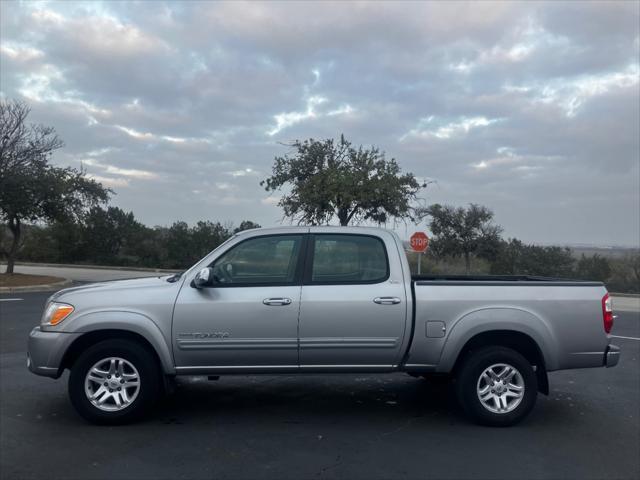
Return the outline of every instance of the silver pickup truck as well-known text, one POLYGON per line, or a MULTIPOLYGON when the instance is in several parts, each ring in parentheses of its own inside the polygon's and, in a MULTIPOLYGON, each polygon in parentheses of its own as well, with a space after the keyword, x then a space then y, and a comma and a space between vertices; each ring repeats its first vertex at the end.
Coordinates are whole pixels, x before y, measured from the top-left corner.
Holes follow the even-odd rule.
POLYGON ((620 350, 609 342, 613 318, 611 299, 602 283, 531 277, 466 276, 411 276, 402 241, 394 232, 373 228, 319 227, 293 227, 244 231, 232 237, 183 274, 99 283, 61 290, 49 298, 40 325, 29 334, 27 367, 35 374, 57 378, 68 368, 70 400, 81 415, 92 422, 111 424, 129 422, 144 414, 176 375, 202 375, 304 373, 404 372, 417 377, 451 377, 461 406, 471 419, 486 425, 504 426, 516 423, 532 410, 538 392, 549 393, 547 371, 617 365, 620 350))

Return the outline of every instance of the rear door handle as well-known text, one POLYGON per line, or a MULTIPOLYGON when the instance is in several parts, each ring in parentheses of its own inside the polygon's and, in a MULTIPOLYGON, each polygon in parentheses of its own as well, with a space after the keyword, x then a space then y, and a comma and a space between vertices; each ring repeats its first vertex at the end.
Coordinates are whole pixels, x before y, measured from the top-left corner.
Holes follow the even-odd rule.
POLYGON ((292 303, 292 300, 289 298, 279 297, 277 298, 267 298, 263 300, 263 304, 265 305, 272 306, 284 306, 288 305, 292 303))
POLYGON ((377 297, 373 299, 374 303, 382 305, 393 305, 398 304, 402 301, 399 298, 395 297, 377 297))

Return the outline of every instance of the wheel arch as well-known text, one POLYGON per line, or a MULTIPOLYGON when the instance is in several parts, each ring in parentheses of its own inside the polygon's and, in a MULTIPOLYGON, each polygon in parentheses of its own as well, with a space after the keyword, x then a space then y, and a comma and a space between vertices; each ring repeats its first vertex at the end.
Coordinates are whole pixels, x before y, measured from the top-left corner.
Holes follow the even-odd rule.
POLYGON ((89 347, 103 340, 120 338, 134 340, 152 352, 164 374, 173 375, 175 371, 172 354, 162 333, 155 323, 143 315, 131 312, 110 312, 97 312, 85 315, 74 321, 74 330, 81 334, 69 347, 64 354, 60 366, 60 372, 66 368, 70 368, 81 353, 89 347))
POLYGON ((454 322, 444 344, 438 367, 438 371, 450 372, 466 344, 478 335, 501 331, 513 332, 517 334, 523 334, 531 339, 537 346, 546 367, 550 371, 556 369, 556 342, 549 322, 537 315, 527 310, 511 306, 497 306, 478 309, 466 313, 454 322))
POLYGON ((526 358, 529 363, 535 367, 536 376, 538 381, 538 390, 547 396, 549 392, 549 386, 545 359, 541 349, 537 342, 530 336, 522 332, 513 330, 490 330, 475 335, 468 340, 462 347, 455 360, 452 370, 454 375, 469 354, 484 347, 491 346, 497 346, 509 348, 519 353, 526 358))
POLYGON ((556 351, 556 342, 551 327, 545 319, 527 310, 510 306, 503 307, 489 307, 472 311, 462 316, 453 326, 445 343, 437 370, 439 372, 455 372, 464 356, 472 349, 490 345, 504 346, 516 350, 524 356, 535 366, 540 391, 548 394, 548 383, 547 372, 556 369, 557 358, 556 351))

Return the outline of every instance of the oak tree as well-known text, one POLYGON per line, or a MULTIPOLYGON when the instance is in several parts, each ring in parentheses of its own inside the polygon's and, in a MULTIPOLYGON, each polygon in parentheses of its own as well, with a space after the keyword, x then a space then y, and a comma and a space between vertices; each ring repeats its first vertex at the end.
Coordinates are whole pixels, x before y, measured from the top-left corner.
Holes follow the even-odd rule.
POLYGON ((293 153, 275 158, 271 176, 260 183, 268 191, 286 190, 277 204, 284 209, 285 216, 302 223, 314 225, 327 224, 336 216, 342 226, 359 221, 371 221, 377 223, 384 223, 392 219, 404 219, 415 220, 421 211, 414 205, 420 185, 412 173, 403 173, 395 159, 386 159, 384 153, 375 147, 365 148, 361 146, 357 148, 342 135, 337 141, 332 139, 295 141, 291 145, 293 153))
POLYGON ((458 207, 447 205, 434 204, 426 209, 427 215, 431 217, 429 226, 433 236, 430 242, 430 249, 436 256, 450 256, 454 257, 463 256, 465 260, 466 274, 470 272, 472 255, 490 260, 494 258, 500 245, 500 236, 502 228, 492 223, 493 213, 489 208, 475 204, 470 204, 468 208, 458 207))

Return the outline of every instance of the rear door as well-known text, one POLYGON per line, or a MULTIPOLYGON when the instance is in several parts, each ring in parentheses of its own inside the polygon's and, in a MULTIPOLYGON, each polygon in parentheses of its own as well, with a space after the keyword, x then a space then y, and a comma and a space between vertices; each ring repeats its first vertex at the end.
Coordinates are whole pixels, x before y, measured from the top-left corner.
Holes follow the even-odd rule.
POLYGON ((315 233, 310 236, 301 299, 299 324, 300 364, 302 369, 352 369, 356 367, 376 369, 392 368, 399 359, 407 312, 404 284, 397 272, 392 273, 384 239, 374 235, 333 233, 315 233))

